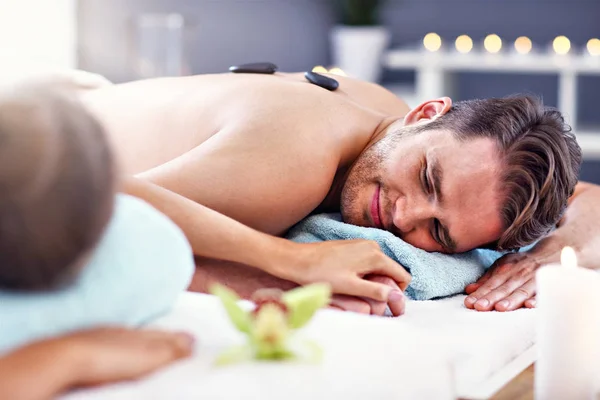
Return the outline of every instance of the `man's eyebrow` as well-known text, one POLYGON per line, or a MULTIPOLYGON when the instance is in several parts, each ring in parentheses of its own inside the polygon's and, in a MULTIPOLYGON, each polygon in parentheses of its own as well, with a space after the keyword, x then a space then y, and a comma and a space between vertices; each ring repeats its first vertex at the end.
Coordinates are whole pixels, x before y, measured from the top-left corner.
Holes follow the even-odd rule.
POLYGON ((452 239, 446 226, 445 226, 440 223, 439 226, 442 231, 442 234, 440 238, 443 247, 451 252, 455 252, 457 247, 456 242, 452 239))
MULTIPOLYGON (((432 184, 434 192, 439 203, 442 204, 444 199, 443 194, 441 190, 443 179, 443 171, 440 164, 435 157, 431 162, 431 166, 432 184)), ((440 240, 442 242, 442 246, 447 250, 454 252, 457 247, 456 243, 451 237, 447 227, 440 222, 439 227, 441 229, 442 233, 440 240)))
POLYGON ((433 158, 431 162, 431 166, 432 184, 434 192, 439 203, 443 205, 444 198, 443 200, 443 195, 441 191, 441 187, 443 179, 443 172, 441 167, 437 159, 433 158))

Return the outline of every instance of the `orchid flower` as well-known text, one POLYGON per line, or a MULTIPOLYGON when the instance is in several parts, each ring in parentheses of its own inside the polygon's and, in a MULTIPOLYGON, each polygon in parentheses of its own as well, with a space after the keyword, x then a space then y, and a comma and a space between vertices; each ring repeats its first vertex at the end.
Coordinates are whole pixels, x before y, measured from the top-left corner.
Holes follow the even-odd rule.
MULTIPOLYGON (((293 341, 294 333, 309 322, 317 310, 329 304, 331 297, 331 288, 325 284, 313 284, 285 292, 274 289, 261 289, 252 296, 252 300, 257 304, 254 310, 246 311, 238 305, 239 298, 236 293, 221 285, 212 286, 210 292, 215 296, 219 297, 231 321, 236 328, 247 336, 247 342, 243 345, 228 349, 217 358, 216 363, 222 365, 249 359, 272 360, 282 360, 299 358, 293 341)), ((310 358, 314 360, 320 359, 321 351, 317 345, 306 340, 302 342, 310 351, 310 358)))

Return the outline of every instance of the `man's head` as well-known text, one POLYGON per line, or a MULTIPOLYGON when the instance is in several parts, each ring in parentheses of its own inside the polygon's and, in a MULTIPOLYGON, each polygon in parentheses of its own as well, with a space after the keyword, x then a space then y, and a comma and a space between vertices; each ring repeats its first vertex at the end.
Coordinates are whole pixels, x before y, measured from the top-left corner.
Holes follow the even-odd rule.
POLYGON ((430 251, 461 252, 483 246, 507 251, 527 245, 547 234, 559 221, 576 184, 581 162, 581 149, 558 111, 544 107, 538 99, 526 95, 508 98, 465 101, 453 105, 448 98, 425 102, 407 114, 405 118, 390 125, 382 136, 362 153, 351 169, 342 192, 341 209, 344 220, 353 224, 387 229, 414 246, 430 251))
POLYGON ((114 174, 111 156, 103 130, 99 124, 75 99, 52 87, 27 86, 0 93, 0 288, 29 290, 50 288, 64 282, 80 267, 88 253, 98 241, 111 215, 114 195, 114 174))

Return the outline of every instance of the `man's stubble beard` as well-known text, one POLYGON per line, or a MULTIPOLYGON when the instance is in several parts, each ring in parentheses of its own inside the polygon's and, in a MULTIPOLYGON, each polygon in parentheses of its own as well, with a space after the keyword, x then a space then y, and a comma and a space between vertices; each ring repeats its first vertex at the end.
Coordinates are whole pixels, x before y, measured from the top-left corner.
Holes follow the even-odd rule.
POLYGON ((382 172, 385 162, 395 149, 399 146, 401 139, 416 134, 411 127, 402 126, 387 134, 380 140, 364 151, 357 159, 351 168, 341 193, 340 206, 340 211, 342 216, 342 220, 347 223, 360 226, 368 225, 370 218, 370 199, 366 208, 362 209, 357 201, 361 189, 370 184, 380 184, 383 190, 385 183, 382 179, 382 172))
POLYGON ((341 193, 340 210, 343 221, 350 224, 361 226, 367 225, 369 220, 369 207, 364 208, 358 203, 360 192, 366 185, 381 182, 381 167, 386 155, 380 141, 362 153, 351 168, 341 193))

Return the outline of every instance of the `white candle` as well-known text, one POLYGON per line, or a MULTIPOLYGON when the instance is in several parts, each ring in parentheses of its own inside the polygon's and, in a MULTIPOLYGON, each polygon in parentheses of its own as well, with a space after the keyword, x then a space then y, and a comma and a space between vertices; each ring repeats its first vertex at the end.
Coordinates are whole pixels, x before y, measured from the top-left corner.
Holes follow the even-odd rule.
POLYGON ((595 399, 600 381, 600 277, 597 272, 578 267, 574 251, 570 248, 564 248, 561 257, 561 265, 555 264, 541 267, 536 274, 538 312, 537 337, 538 357, 535 368, 535 398, 542 400, 554 399, 563 400, 595 399))

